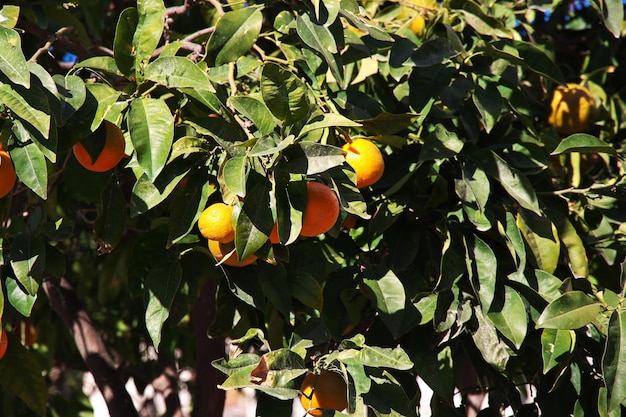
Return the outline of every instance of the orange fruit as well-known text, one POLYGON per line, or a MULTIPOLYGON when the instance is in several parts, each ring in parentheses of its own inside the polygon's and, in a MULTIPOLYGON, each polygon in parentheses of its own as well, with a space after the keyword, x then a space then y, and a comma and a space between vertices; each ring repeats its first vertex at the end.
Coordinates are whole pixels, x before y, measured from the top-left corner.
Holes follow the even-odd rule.
POLYGON ((2 359, 5 355, 8 348, 8 340, 7 335, 5 329, 2 329, 2 331, 0 335, 0 359, 2 359))
POLYGON ((13 330, 15 334, 24 346, 28 347, 33 345, 37 339, 39 332, 39 328, 32 324, 32 319, 26 318, 18 323, 17 327, 13 330))
POLYGON ((10 155, 5 151, 0 151, 0 198, 8 195, 13 188, 15 184, 17 178, 15 169, 12 163, 10 155))
MULTIPOLYGON (((233 242, 222 243, 215 240, 210 240, 209 238, 208 243, 209 251, 210 251, 218 263, 235 248, 233 242)), ((257 258, 254 254, 245 259, 240 261, 237 256, 237 252, 235 252, 223 262, 223 264, 235 267, 241 267, 249 265, 254 262, 257 258)))
POLYGON ((223 243, 233 242, 235 234, 232 222, 233 207, 222 203, 214 203, 204 210, 201 214, 198 220, 198 227, 203 237, 210 240, 214 240, 223 243))
POLYGON ((278 233, 278 226, 276 222, 273 227, 269 236, 269 239, 272 244, 278 244, 280 243, 280 239, 278 233))
POLYGON ((309 415, 316 417, 321 417, 324 409, 341 411, 347 408, 347 386, 342 376, 335 372, 329 371, 325 371, 320 374, 310 374, 306 376, 301 385, 300 389, 301 393, 299 397, 300 402, 309 415))
POLYGON ((566 87, 560 86, 556 88, 553 94, 550 105, 550 113, 548 122, 555 127, 558 133, 565 136, 584 131, 588 129, 592 122, 595 109, 595 100, 590 91, 586 88, 577 84, 569 83, 566 87))
POLYGON ((355 171, 357 179, 356 184, 358 188, 363 188, 371 185, 377 182, 382 177, 385 168, 384 161, 382 154, 378 147, 370 141, 365 139, 360 138, 345 144, 342 148, 346 153, 346 161, 355 171))
POLYGON ((123 134, 120 128, 106 119, 104 122, 105 134, 105 142, 99 155, 94 161, 83 144, 84 140, 103 140, 98 136, 92 135, 73 146, 73 151, 76 158, 81 165, 88 170, 96 172, 105 172, 114 168, 125 156, 124 150, 125 148, 125 142, 123 134))
POLYGON ((425 24, 425 20, 420 14, 412 19, 410 25, 410 29, 414 34, 419 35, 421 34, 424 28, 425 24))
POLYGON ((338 199, 334 192, 327 186, 321 183, 312 181, 306 183, 307 191, 307 203, 300 233, 301 236, 310 237, 319 235, 327 232, 333 227, 338 218, 340 209, 338 199))

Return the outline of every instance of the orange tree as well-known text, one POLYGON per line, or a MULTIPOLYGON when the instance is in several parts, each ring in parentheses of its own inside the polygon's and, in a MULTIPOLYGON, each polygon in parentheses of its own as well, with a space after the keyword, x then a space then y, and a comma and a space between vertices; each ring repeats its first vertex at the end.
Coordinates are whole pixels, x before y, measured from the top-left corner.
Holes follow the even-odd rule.
POLYGON ((372 1, 340 0, 272 1, 44 1, 16 1, 0 8, 0 140, 4 151, 0 167, 0 189, 9 189, 0 202, 0 314, 8 345, 0 364, 0 415, 70 416, 90 409, 81 391, 82 372, 91 371, 113 416, 139 415, 124 385, 131 378, 140 391, 149 384, 164 394, 169 415, 182 411, 178 391, 185 384, 192 394, 193 415, 219 415, 225 390, 250 387, 258 392, 257 416, 288 415, 307 373, 335 372, 346 382, 346 410, 311 410, 315 415, 417 416, 420 396, 418 376, 433 390, 432 415, 475 415, 469 394, 489 392, 488 416, 507 406, 516 414, 620 416, 625 397, 626 313, 624 309, 624 167, 626 51, 622 42, 623 6, 619 0, 563 1, 372 1), (201 213, 214 202, 232 206, 233 241, 216 245, 217 262, 196 225, 201 213), (346 162, 346 151, 355 140, 367 140, 381 151, 385 171, 375 183, 357 188, 355 171, 371 164, 346 162), (550 116, 553 91, 568 83, 582 84, 589 92, 569 101, 559 92, 559 114, 550 116), (331 228, 318 236, 302 237, 303 222, 309 217, 331 228), (335 197, 318 200, 307 189, 327 187, 335 197), (586 130, 561 135, 560 119, 586 130), (27 318, 37 340, 19 336, 27 318), (92 171, 104 158, 118 165, 92 171), (110 142, 124 136, 124 154, 110 142), (418 31, 410 27, 418 15, 425 23, 418 31), (181 370, 191 370, 192 379, 179 380, 181 370), (224 339, 234 348, 224 358, 224 339), (79 148, 83 164, 77 162, 73 149, 79 148))

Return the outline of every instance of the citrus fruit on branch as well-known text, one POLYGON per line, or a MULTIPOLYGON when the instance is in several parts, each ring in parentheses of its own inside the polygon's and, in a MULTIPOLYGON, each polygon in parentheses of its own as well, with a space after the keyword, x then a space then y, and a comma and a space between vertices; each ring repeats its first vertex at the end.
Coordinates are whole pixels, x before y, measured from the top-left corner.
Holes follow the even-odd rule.
POLYGON ((363 188, 374 184, 382 177, 385 168, 384 161, 382 154, 378 147, 373 143, 366 139, 359 138, 349 143, 346 143, 342 148, 346 153, 345 157, 348 164, 354 169, 357 178, 356 182, 357 188, 363 188))
POLYGON ((232 222, 233 207, 222 203, 214 203, 204 210, 201 214, 198 220, 198 227, 201 235, 207 239, 217 241, 221 243, 228 243, 234 240, 235 233, 232 222))
POLYGON ((123 134, 120 128, 111 122, 105 120, 103 123, 104 127, 101 125, 93 135, 89 136, 73 146, 73 151, 76 158, 83 167, 91 171, 98 172, 105 172, 114 168, 125 156, 125 142, 123 134), (93 158, 87 147, 94 153, 98 154, 97 158, 93 158))
POLYGON ((577 84, 569 83, 566 87, 560 86, 556 88, 553 94, 550 105, 550 114, 547 122, 553 125, 559 134, 566 136, 576 133, 583 132, 588 129, 592 121, 595 108, 595 101, 590 91, 586 88, 577 84))
POLYGON ((5 355, 8 348, 8 340, 6 332, 3 328, 2 331, 0 335, 0 359, 2 359, 5 355))
POLYGON ((300 235, 306 237, 313 237, 325 233, 331 229, 338 219, 340 210, 339 201, 332 189, 325 185, 319 182, 310 181, 306 183, 307 191, 307 202, 304 214, 300 235))
MULTIPOLYGON (((209 251, 210 251, 218 263, 233 251, 234 247, 233 241, 225 243, 218 242, 218 241, 209 239, 208 242, 209 251)), ((254 254, 240 261, 235 251, 223 262, 223 264, 235 267, 241 267, 249 265, 253 263, 257 258, 254 254)))
POLYGON ((300 402, 309 415, 316 417, 322 416, 324 410, 332 410, 343 411, 347 406, 347 387, 346 383, 341 375, 335 372, 329 371, 325 371, 320 374, 310 374, 306 376, 301 385, 300 389, 301 393, 299 397, 300 402))
POLYGON ((17 178, 15 169, 12 163, 10 155, 5 151, 0 151, 0 198, 8 195, 13 188, 15 184, 17 178))

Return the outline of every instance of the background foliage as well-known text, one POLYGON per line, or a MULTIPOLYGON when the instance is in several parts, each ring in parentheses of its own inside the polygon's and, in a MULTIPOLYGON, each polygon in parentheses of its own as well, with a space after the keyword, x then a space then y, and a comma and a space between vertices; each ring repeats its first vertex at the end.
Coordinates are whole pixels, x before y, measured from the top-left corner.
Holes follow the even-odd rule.
POLYGON ((624 222, 625 52, 622 40, 624 11, 621 1, 442 1, 387 2, 346 0, 278 1, 240 3, 82 0, 72 3, 45 0, 35 3, 17 1, 0 9, 0 63, 1 143, 10 153, 20 181, 11 195, 2 200, 0 312, 4 328, 15 329, 29 316, 40 332, 32 347, 10 332, 9 351, 0 365, 2 415, 75 415, 89 408, 81 393, 80 373, 87 369, 98 375, 54 308, 55 287, 75 292, 102 341, 95 357, 113 356, 120 380, 133 376, 145 386, 162 372, 165 357, 175 361, 175 369, 193 369, 210 360, 227 376, 222 388, 253 387, 259 391, 258 415, 287 415, 305 371, 328 364, 339 369, 349 383, 349 415, 364 415, 364 406, 375 416, 416 416, 420 393, 415 376, 420 376, 434 392, 431 408, 434 415, 465 415, 453 402, 454 392, 489 391, 490 412, 509 406, 517 414, 620 416, 626 393, 622 375, 626 353, 626 312, 624 308, 624 222), (195 225, 201 210, 216 200, 236 205, 236 249, 242 259, 255 253, 260 260, 242 269, 216 265, 195 225), (563 138, 547 123, 551 91, 564 82, 584 83, 596 99, 596 121, 588 131, 563 138), (104 119, 119 125, 125 133, 127 158, 111 173, 88 173, 72 157, 71 146, 96 132, 104 119), (334 228, 323 237, 298 238, 306 195, 304 181, 314 179, 330 185, 339 196, 343 213, 334 228), (381 181, 360 191, 340 148, 349 137, 372 138, 384 150, 386 170, 381 181), (193 305, 218 311, 206 333, 213 338, 232 337, 241 354, 210 358, 197 349, 193 305), (416 14, 425 17, 425 29, 413 34, 409 25, 416 14), (276 221, 283 244, 271 245, 267 238, 276 221), (203 285, 216 285, 209 299, 199 298, 203 285))

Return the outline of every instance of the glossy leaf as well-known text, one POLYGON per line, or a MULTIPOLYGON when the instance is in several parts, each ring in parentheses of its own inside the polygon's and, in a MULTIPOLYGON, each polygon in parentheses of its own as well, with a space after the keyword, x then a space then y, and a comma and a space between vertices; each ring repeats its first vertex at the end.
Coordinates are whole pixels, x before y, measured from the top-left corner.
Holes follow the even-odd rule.
POLYGON ((156 349, 158 349, 161 339, 161 331, 164 323, 169 316, 171 307, 182 278, 182 269, 177 260, 169 258, 154 266, 145 278, 146 298, 146 308, 145 317, 146 327, 156 349))
POLYGON ((170 57, 160 57, 152 62, 146 67, 144 75, 146 79, 153 81, 158 84, 171 88, 189 88, 199 90, 213 91, 214 89, 206 73, 202 70, 188 58, 176 56, 170 57))
POLYGON ((337 45, 333 36, 329 29, 325 26, 320 25, 313 23, 308 14, 302 14, 297 17, 296 24, 296 31, 304 43, 311 48, 319 53, 325 60, 333 76, 342 87, 344 83, 343 67, 337 64, 339 60, 336 55, 338 51, 337 45))
POLYGON ((61 122, 65 122, 67 120, 82 106, 86 99, 86 88, 84 82, 78 76, 70 75, 64 77, 57 74, 53 78, 57 86, 60 98, 60 110, 61 122))
POLYGON ((298 134, 298 138, 302 137, 306 134, 315 130, 328 128, 335 127, 357 127, 361 126, 361 124, 348 118, 339 114, 333 113, 328 113, 323 115, 321 120, 314 119, 309 121, 302 129, 298 134))
POLYGON ((230 98, 230 102, 237 111, 252 121, 262 135, 266 135, 272 132, 276 126, 276 122, 272 114, 263 102, 251 96, 235 96, 230 98))
POLYGON ((441 125, 437 125, 433 133, 429 135, 425 138, 425 142, 419 157, 419 162, 434 159, 441 159, 453 157, 461 151, 464 145, 463 141, 453 132, 449 132, 446 128, 441 125))
POLYGON ((525 303, 517 292, 512 288, 508 286, 504 286, 504 297, 500 300, 496 301, 492 304, 487 316, 503 336, 511 342, 519 350, 526 337, 527 332, 528 320, 525 303))
POLYGON ((467 269, 470 274, 471 282, 480 300, 483 310, 488 312, 492 304, 496 289, 497 259, 492 249, 482 240, 476 236, 465 239, 467 269))
POLYGON ((510 356, 505 345, 499 339, 494 325, 485 317, 480 308, 474 308, 475 314, 478 323, 478 327, 472 335, 472 338, 476 346, 480 351, 485 361, 498 370, 503 371, 505 368, 510 356))
POLYGON ((423 43, 411 57, 411 64, 417 67, 429 67, 443 62, 444 60, 453 58, 459 54, 454 45, 451 41, 444 37, 439 37, 427 41, 423 43))
POLYGON ((570 329, 574 330, 582 327, 593 321, 604 309, 602 305, 584 292, 575 290, 565 293, 550 303, 541 314, 536 324, 536 328, 544 328, 568 330, 570 329))
POLYGON ((588 267, 589 262, 583 241, 572 223, 564 216, 551 213, 551 217, 554 219, 558 232, 560 238, 567 252, 567 261, 574 277, 579 278, 587 278, 589 274, 588 267))
POLYGON ((413 367, 413 363, 405 351, 401 348, 383 348, 375 346, 364 346, 354 355, 354 360, 362 364, 367 367, 381 367, 402 370, 408 370, 413 367))
POLYGON ((164 26, 164 22, 166 15, 166 9, 163 0, 137 0, 137 6, 138 18, 137 25, 132 38, 132 45, 133 49, 130 55, 134 55, 135 69, 143 72, 145 68, 148 64, 153 53, 160 41, 164 26))
POLYGON ((310 108, 306 85, 290 71, 276 64, 269 63, 264 66, 262 70, 260 83, 263 100, 274 116, 288 125, 301 120, 308 114, 310 108))
POLYGON ((43 111, 34 107, 26 101, 22 95, 8 85, 5 84, 0 86, 0 102, 9 108, 19 117, 37 129, 43 136, 47 138, 49 134, 50 124, 50 115, 43 111))
POLYGON ((496 86, 489 82, 486 87, 476 86, 473 98, 474 103, 480 114, 482 122, 485 128, 485 131, 488 133, 492 130, 498 120, 502 107, 502 98, 496 86))
POLYGON ((543 373, 545 374, 552 369, 557 366, 564 363, 572 352, 575 345, 576 336, 573 330, 548 329, 547 328, 542 330, 541 339, 543 366, 543 373))
POLYGON ((123 74, 118 67, 116 60, 110 56, 98 56, 94 57, 88 58, 75 64, 74 68, 88 68, 94 70, 100 70, 106 73, 114 75, 123 76, 123 74))
POLYGON ((23 183, 40 197, 43 199, 47 198, 48 175, 46 162, 43 153, 35 143, 31 142, 19 147, 15 147, 10 150, 10 154, 18 176, 23 183))
POLYGON ((210 66, 218 66, 235 61, 247 52, 255 43, 260 33, 263 17, 261 9, 257 7, 247 7, 240 9, 231 11, 224 14, 218 21, 214 31, 207 44, 207 55, 206 59, 210 66))
POLYGON ((619 0, 603 0, 600 2, 602 5, 602 16, 604 23, 606 27, 611 33, 615 38, 619 38, 622 33, 622 29, 624 18, 624 10, 623 3, 619 0))
POLYGON ((138 9, 129 7, 123 10, 118 19, 115 34, 113 46, 114 56, 117 68, 125 75, 131 75, 135 67, 135 56, 133 44, 133 38, 139 19, 138 9))
POLYGON ((17 23, 19 17, 20 7, 13 5, 4 5, 0 10, 0 25, 6 28, 13 28, 17 23))
POLYGON ((484 51, 498 58, 504 59, 514 64, 531 70, 539 74, 549 78, 558 83, 565 84, 565 79, 560 69, 541 49, 531 43, 519 40, 503 40, 488 46, 484 51))
POLYGON ((611 413, 620 409, 620 404, 626 400, 626 383, 622 376, 626 369, 626 311, 619 308, 612 313, 609 324, 604 355, 602 359, 602 368, 607 389, 607 394, 608 412, 611 413))
POLYGON ((559 261, 560 251, 561 246, 557 230, 555 226, 548 217, 540 217, 528 212, 520 211, 517 216, 517 224, 525 240, 532 252, 539 268, 550 274, 554 273, 559 261))
POLYGON ((270 207, 270 196, 271 184, 266 181, 262 181, 257 184, 247 193, 245 201, 237 218, 235 244, 236 249, 240 259, 245 259, 256 252, 266 243, 274 223, 270 207))
POLYGON ((148 98, 138 98, 131 103, 128 118, 128 126, 131 140, 136 153, 139 164, 150 180, 153 181, 162 170, 168 158, 173 141, 174 119, 167 104, 163 100, 148 98))
POLYGON ((345 157, 343 151, 335 146, 325 145, 314 142, 302 142, 286 149, 284 153, 287 155, 288 162, 287 166, 290 172, 311 175, 317 174, 323 172, 340 165, 345 162, 345 157))
POLYGON ((16 237, 11 247, 11 266, 15 275, 26 291, 31 295, 36 295, 38 290, 45 264, 45 245, 41 235, 21 234, 16 237))
POLYGON ((30 88, 30 73, 24 56, 22 51, 20 35, 14 30, 3 25, 0 25, 0 71, 5 75, 14 83, 22 86, 26 88, 30 88))
POLYGON ((8 302, 12 306, 21 314, 26 317, 30 316, 34 305, 37 299, 37 294, 31 295, 23 290, 17 280, 8 277, 5 281, 6 289, 7 293, 6 294, 8 302))
POLYGON ((573 152, 590 153, 604 153, 612 155, 616 155, 616 151, 614 147, 602 140, 594 136, 583 133, 578 133, 569 136, 561 141, 554 151, 551 152, 551 155, 556 155, 565 154, 573 152))
POLYGON ((297 272, 289 276, 289 287, 293 297, 309 307, 320 310, 322 309, 324 300, 321 286, 315 278, 309 274, 304 272, 297 272))

